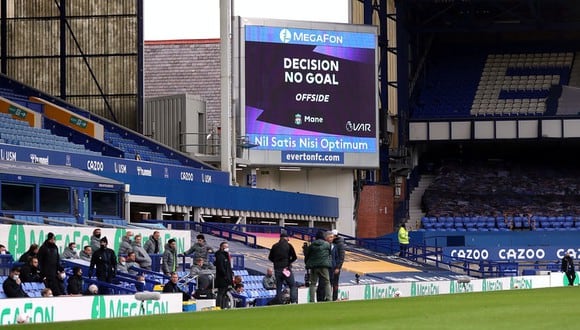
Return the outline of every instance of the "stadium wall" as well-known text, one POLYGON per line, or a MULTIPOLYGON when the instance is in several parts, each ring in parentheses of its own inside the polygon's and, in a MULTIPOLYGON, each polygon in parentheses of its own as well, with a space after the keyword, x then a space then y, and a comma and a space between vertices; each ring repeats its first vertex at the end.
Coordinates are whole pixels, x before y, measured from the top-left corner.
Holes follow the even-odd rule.
MULTIPOLYGON (((159 301, 145 301, 143 313, 140 309, 140 303, 131 295, 69 297, 2 299, 3 304, 0 310, 0 325, 15 324, 20 314, 28 315, 30 323, 44 323, 77 320, 84 320, 157 314, 177 313, 182 310, 181 294, 162 294, 159 301)), ((557 272, 546 275, 507 277, 487 279, 474 279, 467 282, 454 280, 448 281, 414 282, 383 284, 365 284, 339 287, 339 300, 366 300, 411 297, 445 294, 459 294, 469 292, 485 292, 505 290, 533 289, 555 287, 561 287, 568 284, 564 273, 557 272)), ((298 298, 298 303, 309 303, 309 288, 300 288, 298 298)))
POLYGON ((28 298, 14 299, 2 299, 2 307, 0 307, 0 325, 16 324, 25 315, 26 323, 47 323, 82 320, 90 320, 147 315, 177 313, 182 311, 182 293, 163 293, 158 300, 145 300, 143 304, 132 295, 104 295, 73 297, 28 298))

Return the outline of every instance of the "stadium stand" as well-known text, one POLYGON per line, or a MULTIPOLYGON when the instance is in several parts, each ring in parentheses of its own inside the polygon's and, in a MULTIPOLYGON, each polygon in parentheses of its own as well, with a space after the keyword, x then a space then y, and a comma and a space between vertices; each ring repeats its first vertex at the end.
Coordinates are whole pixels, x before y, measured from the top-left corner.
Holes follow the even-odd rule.
POLYGON ((61 124, 49 117, 42 115, 43 129, 26 128, 24 123, 19 121, 16 115, 5 114, 4 119, 0 119, 0 140, 10 144, 63 151, 81 153, 89 155, 101 155, 126 158, 165 164, 191 166, 198 168, 209 168, 207 165, 155 141, 121 126, 38 91, 26 86, 21 85, 4 76, 0 80, 0 97, 36 113, 43 114, 45 107, 49 104, 54 107, 59 107, 74 114, 82 122, 91 121, 103 125, 104 131, 103 140, 80 133, 69 127, 61 124), (24 127, 24 131, 15 131, 14 126, 24 127), (2 122, 7 122, 5 129, 2 122))
POLYGON ((102 155, 99 153, 87 150, 81 145, 69 142, 66 137, 54 135, 47 129, 35 128, 30 127, 26 122, 20 120, 12 119, 12 115, 4 113, 0 113, 0 142, 28 147, 49 149, 62 151, 96 155, 102 155))
POLYGON ((541 167, 514 167, 504 166, 491 168, 484 165, 463 166, 448 164, 440 169, 438 174, 423 196, 423 205, 427 214, 422 219, 422 229, 430 231, 491 231, 532 230, 549 231, 560 230, 567 231, 580 229, 580 210, 575 202, 578 193, 577 188, 580 184, 577 171, 572 169, 568 170, 549 171, 541 167))
POLYGON ((412 118, 427 118, 506 117, 553 115, 557 114, 557 102, 549 103, 549 98, 559 98, 562 86, 569 84, 570 72, 574 62, 574 53, 570 51, 551 50, 547 51, 539 51, 537 46, 531 46, 526 50, 501 51, 497 52, 487 49, 480 50, 485 54, 477 53, 441 51, 432 59, 433 65, 428 71, 426 82, 420 87, 420 94, 413 109, 412 118), (457 85, 458 80, 462 82, 461 86, 457 85))

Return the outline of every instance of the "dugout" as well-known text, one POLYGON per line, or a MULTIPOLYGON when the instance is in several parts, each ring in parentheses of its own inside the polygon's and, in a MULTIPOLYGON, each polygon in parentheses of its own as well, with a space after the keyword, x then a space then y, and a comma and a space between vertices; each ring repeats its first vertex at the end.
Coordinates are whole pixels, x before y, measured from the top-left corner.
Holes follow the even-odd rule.
POLYGON ((85 220, 99 218, 119 218, 123 216, 124 183, 103 177, 71 167, 7 161, 0 161, 0 198, 1 202, 0 211, 5 216, 16 216, 24 220, 29 220, 21 216, 43 217, 70 219, 76 223, 84 224, 85 220))

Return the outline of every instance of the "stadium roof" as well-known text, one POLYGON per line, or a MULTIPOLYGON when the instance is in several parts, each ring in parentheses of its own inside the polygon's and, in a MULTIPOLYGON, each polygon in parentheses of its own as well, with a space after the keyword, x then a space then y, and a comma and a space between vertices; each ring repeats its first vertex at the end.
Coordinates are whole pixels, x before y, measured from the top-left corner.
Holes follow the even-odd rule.
POLYGON ((119 185, 124 183, 114 180, 75 168, 66 166, 46 165, 31 163, 8 161, 0 161, 0 175, 12 175, 65 180, 72 181, 96 183, 96 184, 119 185))

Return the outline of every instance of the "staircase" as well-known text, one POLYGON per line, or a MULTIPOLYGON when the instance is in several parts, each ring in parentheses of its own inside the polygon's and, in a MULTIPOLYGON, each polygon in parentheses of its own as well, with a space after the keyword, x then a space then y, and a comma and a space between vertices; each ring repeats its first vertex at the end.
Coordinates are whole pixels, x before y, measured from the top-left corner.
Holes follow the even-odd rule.
POLYGON ((435 175, 422 175, 418 185, 412 192, 410 195, 409 208, 409 219, 406 224, 406 228, 409 230, 416 230, 421 228, 421 218, 426 215, 421 208, 421 203, 422 197, 426 189, 430 186, 434 179, 435 175))

